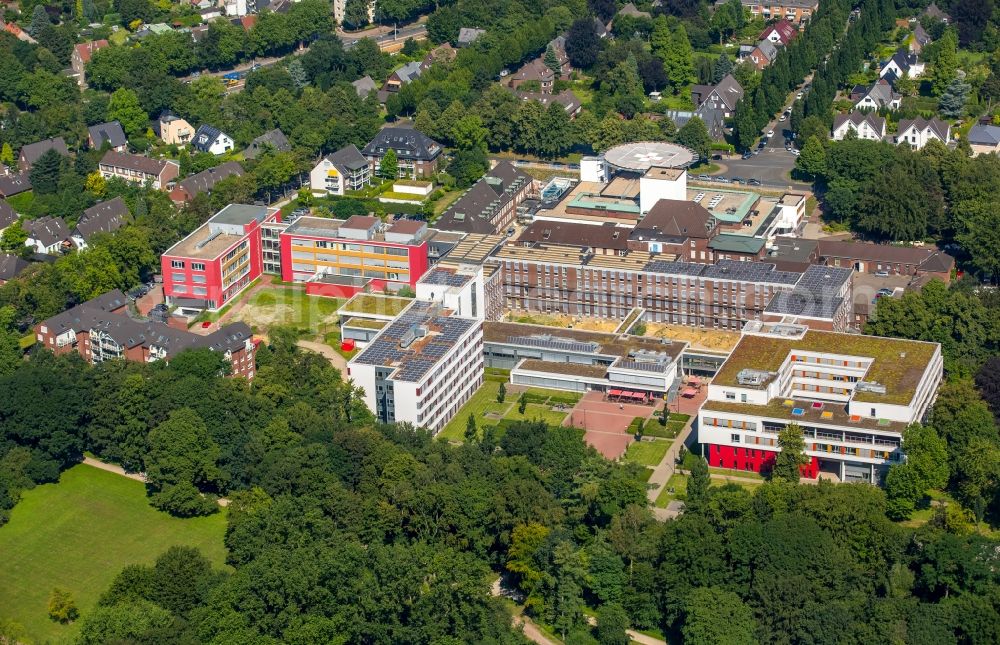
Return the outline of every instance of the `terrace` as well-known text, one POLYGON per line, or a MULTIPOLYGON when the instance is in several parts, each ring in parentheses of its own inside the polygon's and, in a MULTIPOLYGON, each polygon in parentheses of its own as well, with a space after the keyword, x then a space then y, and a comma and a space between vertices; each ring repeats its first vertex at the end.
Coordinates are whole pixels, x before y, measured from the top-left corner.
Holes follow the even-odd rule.
POLYGON ((357 294, 342 306, 337 312, 342 315, 358 314, 372 316, 395 317, 414 301, 406 298, 368 294, 357 294))
MULTIPOLYGON (((835 426, 842 428, 855 428, 883 432, 902 433, 908 424, 889 420, 848 414, 844 406, 825 402, 821 407, 814 407, 816 402, 811 401, 779 397, 771 400, 767 405, 758 405, 729 401, 707 401, 701 410, 705 415, 714 412, 726 412, 777 419, 800 424, 817 424, 835 426)), ((820 439, 827 438, 839 441, 843 439, 831 435, 817 437, 820 439)))

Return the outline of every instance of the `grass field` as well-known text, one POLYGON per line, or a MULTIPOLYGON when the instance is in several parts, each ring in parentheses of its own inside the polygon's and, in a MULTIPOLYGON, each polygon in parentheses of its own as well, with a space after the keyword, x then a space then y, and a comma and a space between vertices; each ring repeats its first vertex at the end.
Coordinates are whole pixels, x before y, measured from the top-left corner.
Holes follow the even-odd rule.
POLYGON ((8 524, 0 528, 0 552, 3 562, 0 572, 0 618, 10 619, 22 625, 34 642, 60 642, 72 639, 79 625, 64 626, 47 619, 47 603, 50 592, 56 585, 71 592, 82 614, 93 608, 99 596, 122 568, 129 563, 152 563, 158 555, 174 544, 196 546, 219 567, 223 566, 225 552, 223 541, 226 521, 223 513, 204 518, 184 519, 174 518, 149 506, 142 483, 85 465, 79 465, 63 473, 60 483, 43 485, 24 493, 8 524))
POLYGON ((645 466, 657 466, 662 460, 670 446, 670 442, 666 440, 654 440, 648 441, 634 442, 630 444, 624 456, 624 460, 628 462, 633 462, 645 466))
POLYGON ((666 508, 670 501, 678 499, 683 499, 686 494, 686 489, 688 476, 674 473, 668 481, 657 498, 655 505, 661 508, 666 508))

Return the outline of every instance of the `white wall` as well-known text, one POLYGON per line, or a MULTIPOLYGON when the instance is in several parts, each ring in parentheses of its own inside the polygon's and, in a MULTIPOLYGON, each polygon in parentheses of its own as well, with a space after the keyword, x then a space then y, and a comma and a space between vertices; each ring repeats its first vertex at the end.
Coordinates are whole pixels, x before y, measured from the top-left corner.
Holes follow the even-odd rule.
POLYGON ((660 199, 687 200, 687 173, 685 169, 676 180, 670 180, 654 178, 644 176, 640 178, 640 212, 647 213, 660 199))

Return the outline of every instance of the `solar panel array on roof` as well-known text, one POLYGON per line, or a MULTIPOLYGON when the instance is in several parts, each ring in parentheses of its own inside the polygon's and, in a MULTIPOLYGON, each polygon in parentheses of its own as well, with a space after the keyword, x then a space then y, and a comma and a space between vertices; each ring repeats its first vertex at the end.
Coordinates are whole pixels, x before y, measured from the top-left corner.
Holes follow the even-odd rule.
POLYGON ((549 349, 582 353, 597 353, 600 349, 600 345, 594 341, 586 342, 581 342, 561 339, 546 335, 547 336, 512 336, 507 339, 509 343, 545 349, 549 349))
POLYGON ((422 379, 449 351, 476 321, 437 314, 438 304, 418 301, 412 305, 385 328, 353 361, 362 364, 397 368, 391 378, 397 381, 415 382, 422 379), (422 335, 416 333, 414 341, 403 348, 401 341, 419 327, 426 327, 431 334, 426 343, 418 343, 422 335))
POLYGON ((751 282, 760 282, 793 285, 798 282, 802 274, 795 272, 777 271, 774 264, 757 262, 744 262, 728 260, 722 260, 713 265, 707 265, 701 277, 716 279, 724 279, 751 282))
POLYGON ((429 285, 437 285, 453 287, 461 287, 468 283, 473 277, 465 274, 460 274, 439 268, 435 268, 420 279, 420 282, 429 285))
POLYGON ((694 263, 680 262, 671 262, 660 260, 654 260, 646 265, 645 270, 648 273, 653 273, 669 275, 675 275, 698 276, 702 273, 707 265, 694 263))
POLYGON ((818 266, 811 266, 803 273, 792 291, 777 294, 764 311, 769 313, 805 316, 819 318, 832 318, 842 306, 844 299, 840 294, 844 285, 851 277, 852 269, 818 266))

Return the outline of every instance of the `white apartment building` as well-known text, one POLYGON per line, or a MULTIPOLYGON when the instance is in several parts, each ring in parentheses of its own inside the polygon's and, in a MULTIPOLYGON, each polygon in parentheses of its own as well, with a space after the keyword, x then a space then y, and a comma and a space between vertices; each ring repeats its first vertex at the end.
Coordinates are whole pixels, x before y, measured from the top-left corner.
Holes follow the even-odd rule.
POLYGON ((805 476, 815 477, 820 473, 834 475, 841 481, 879 482, 889 466, 902 460, 901 443, 905 427, 923 420, 942 380, 943 365, 940 344, 813 330, 797 325, 752 322, 747 324, 741 339, 708 388, 708 397, 699 414, 698 439, 711 466, 757 471, 768 468, 778 452, 777 434, 792 422, 802 427, 810 463, 802 469, 805 476))
POLYGON ((406 422, 438 432, 449 422, 483 382, 483 324, 481 319, 459 316, 435 302, 416 300, 391 322, 384 327, 348 365, 348 374, 355 384, 363 389, 365 402, 379 420, 386 423, 406 422))

